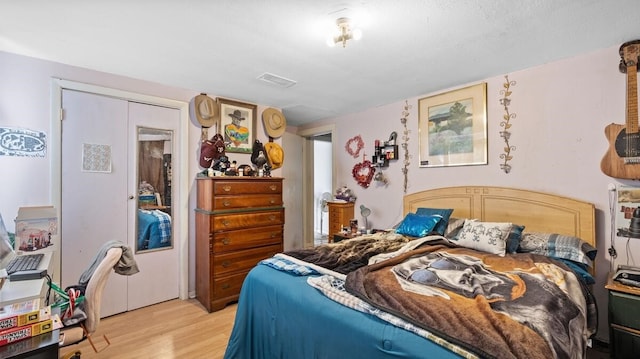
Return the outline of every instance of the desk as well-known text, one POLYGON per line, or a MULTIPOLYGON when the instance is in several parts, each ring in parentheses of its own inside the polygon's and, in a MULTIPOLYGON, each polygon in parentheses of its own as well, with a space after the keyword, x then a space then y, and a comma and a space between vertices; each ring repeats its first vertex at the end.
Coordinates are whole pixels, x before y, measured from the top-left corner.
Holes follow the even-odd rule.
POLYGON ((9 344, 4 346, 0 346, 0 358, 23 359, 53 359, 58 358, 59 348, 59 329, 53 331, 26 339, 9 344))
MULTIPOLYGON (((18 281, 10 281, 7 279, 0 291, 0 307, 28 300, 39 298, 45 298, 47 287, 46 277, 41 279, 18 281)), ((51 259, 54 252, 47 252, 41 261, 38 269, 47 269, 47 273, 51 276, 52 272, 51 259)))

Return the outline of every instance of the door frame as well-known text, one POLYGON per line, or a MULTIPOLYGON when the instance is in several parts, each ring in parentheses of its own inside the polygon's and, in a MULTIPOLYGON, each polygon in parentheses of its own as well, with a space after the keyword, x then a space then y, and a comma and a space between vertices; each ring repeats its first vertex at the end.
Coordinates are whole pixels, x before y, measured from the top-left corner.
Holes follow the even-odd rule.
MULTIPOLYGON (((51 200, 57 211, 57 216, 62 221, 61 215, 62 187, 62 126, 61 122, 63 118, 62 107, 62 93, 63 89, 79 91, 117 98, 152 105, 162 106, 179 110, 180 122, 176 136, 176 147, 180 153, 177 159, 178 166, 173 171, 174 176, 179 176, 179 181, 182 185, 176 189, 177 198, 172 200, 177 204, 175 211, 179 211, 181 222, 174 224, 175 245, 178 251, 179 269, 178 279, 179 285, 179 299, 188 299, 188 254, 189 248, 188 233, 189 213, 188 174, 188 147, 189 103, 187 102, 131 92, 89 84, 55 78, 51 78, 51 134, 50 142, 51 200)), ((60 282, 61 261, 61 251, 54 251, 53 261, 54 271, 53 281, 60 282)))
POLYGON ((336 155, 335 124, 328 125, 305 129, 297 132, 299 136, 303 137, 303 159, 302 163, 303 171, 303 231, 303 248, 314 248, 314 220, 316 199, 314 193, 314 165, 314 143, 313 136, 330 133, 332 138, 332 188, 336 189, 336 155))

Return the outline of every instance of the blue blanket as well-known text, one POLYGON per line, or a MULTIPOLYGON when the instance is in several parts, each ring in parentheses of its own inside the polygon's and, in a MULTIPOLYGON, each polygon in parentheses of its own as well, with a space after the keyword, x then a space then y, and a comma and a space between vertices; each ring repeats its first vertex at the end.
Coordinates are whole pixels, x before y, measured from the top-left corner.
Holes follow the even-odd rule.
POLYGON ((458 358, 458 356, 430 341, 366 313, 359 312, 337 303, 306 283, 309 276, 297 275, 265 265, 258 265, 250 271, 244 282, 238 303, 234 326, 224 358, 228 359, 293 358, 424 358, 458 358))

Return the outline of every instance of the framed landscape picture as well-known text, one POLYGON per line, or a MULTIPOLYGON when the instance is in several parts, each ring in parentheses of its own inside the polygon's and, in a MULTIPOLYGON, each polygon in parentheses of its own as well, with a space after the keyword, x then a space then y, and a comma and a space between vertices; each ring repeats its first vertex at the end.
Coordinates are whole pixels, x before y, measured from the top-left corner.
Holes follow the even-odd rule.
POLYGON ((471 86, 420 99, 419 104, 419 157, 420 167, 434 167, 475 165, 487 164, 487 123, 486 100, 486 82, 471 86))
POLYGON ((220 106, 220 123, 219 130, 224 139, 224 141, 227 145, 226 152, 237 153, 251 153, 256 134, 257 105, 249 104, 236 101, 218 98, 217 100, 220 106))

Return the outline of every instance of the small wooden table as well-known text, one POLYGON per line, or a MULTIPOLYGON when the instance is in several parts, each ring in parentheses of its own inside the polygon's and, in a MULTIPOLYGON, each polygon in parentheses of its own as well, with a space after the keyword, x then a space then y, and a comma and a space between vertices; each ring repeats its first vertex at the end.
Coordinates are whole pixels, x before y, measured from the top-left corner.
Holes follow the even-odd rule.
POLYGON ((609 292, 609 304, 608 309, 610 342, 609 346, 612 357, 619 358, 636 358, 640 345, 640 288, 629 286, 613 280, 611 274, 605 287, 609 292))

